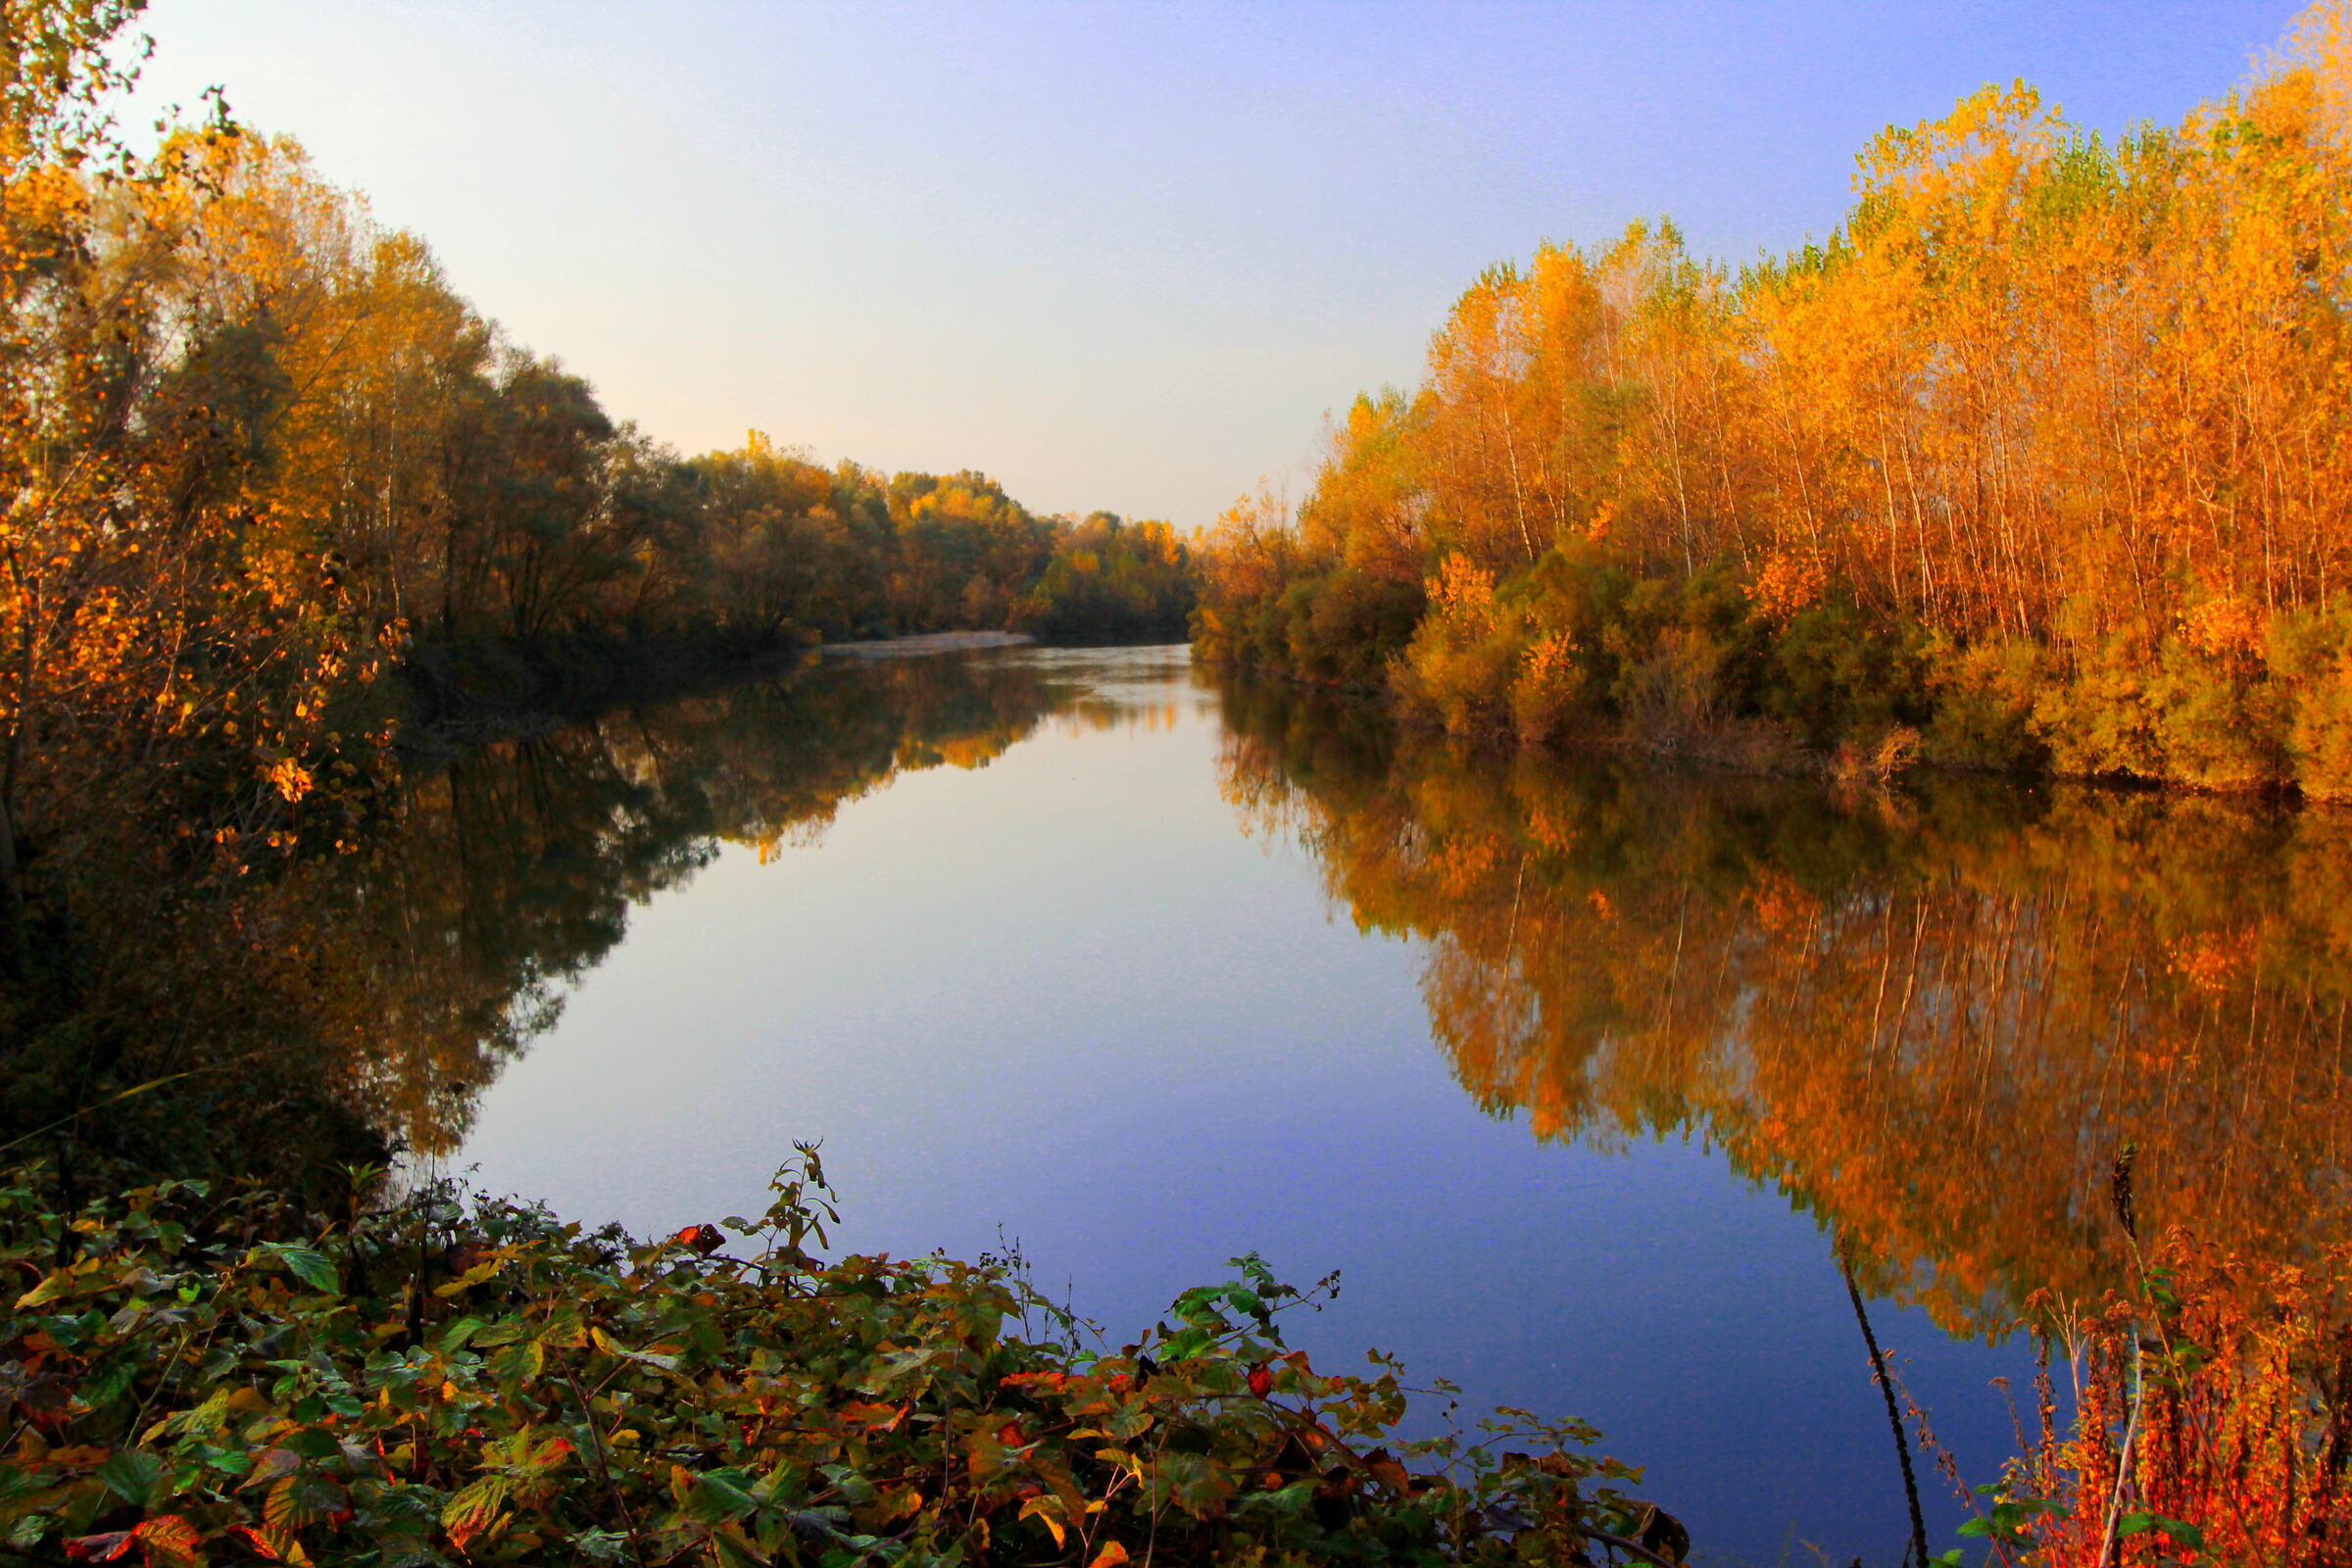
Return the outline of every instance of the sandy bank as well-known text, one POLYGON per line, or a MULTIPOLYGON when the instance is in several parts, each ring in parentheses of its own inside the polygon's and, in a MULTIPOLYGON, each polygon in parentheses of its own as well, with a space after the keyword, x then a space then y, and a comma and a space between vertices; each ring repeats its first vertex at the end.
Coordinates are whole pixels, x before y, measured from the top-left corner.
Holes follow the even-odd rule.
POLYGON ((1003 631, 957 631, 887 639, 826 644, 819 651, 825 656, 874 660, 1016 647, 1034 643, 1033 636, 1003 631))

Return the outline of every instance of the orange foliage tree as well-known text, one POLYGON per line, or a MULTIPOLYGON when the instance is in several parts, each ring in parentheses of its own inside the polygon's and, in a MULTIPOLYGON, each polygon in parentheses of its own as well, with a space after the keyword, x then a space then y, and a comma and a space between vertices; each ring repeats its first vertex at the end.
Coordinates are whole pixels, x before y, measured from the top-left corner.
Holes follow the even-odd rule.
POLYGON ((2352 792, 2352 9, 2322 0, 2250 84, 2166 127, 2106 139, 2070 126, 2024 85, 1973 94, 1944 119, 1883 133, 1859 157, 1853 211, 1827 242, 1733 272, 1689 257, 1672 225, 1638 225, 1607 247, 1547 246, 1480 275, 1434 337, 1419 389, 1359 400, 1339 424, 1275 581, 1256 587, 1213 566, 1200 640, 1205 655, 1376 685, 1391 670, 1406 703, 1443 714, 1483 706, 1500 729, 1522 665, 1547 638, 1570 638, 1583 694, 1535 730, 1660 738, 1645 698, 1670 669, 1705 690, 1697 719, 1765 718, 1807 744, 1871 746, 1907 724, 1944 760, 2147 773, 2213 785, 2294 782, 2316 795, 2352 792), (1405 645, 1445 605, 1383 617, 1355 607, 1417 596, 1459 554, 1524 607, 1493 658, 1453 672, 1451 692, 1411 677, 1405 645), (1891 705, 1858 700, 1907 657, 1915 668, 1891 705))

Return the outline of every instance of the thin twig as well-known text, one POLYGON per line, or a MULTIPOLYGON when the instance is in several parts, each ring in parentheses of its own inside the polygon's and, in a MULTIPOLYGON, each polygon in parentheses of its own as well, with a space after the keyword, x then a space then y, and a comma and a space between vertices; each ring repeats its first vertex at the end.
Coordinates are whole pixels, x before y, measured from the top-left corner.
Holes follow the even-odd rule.
POLYGON ((1871 1359, 1875 1379, 1882 1392, 1899 1463, 1910 1521, 1915 1561, 1923 1565, 1928 1561, 1927 1535, 1908 1446, 1903 1432, 1900 1415, 1883 1355, 1872 1329, 1857 1285, 1844 1240, 1840 1239, 1835 1250, 1849 1298, 1871 1359))
POLYGON ((1686 1568, 1686 1566, 1649 1549, 1631 1540, 1585 1526, 1579 1525, 1574 1527, 1588 1539, 1630 1554, 1658 1568, 1686 1568))
POLYGON ((636 1524, 623 1496, 613 1480, 606 1457, 603 1440, 596 1427, 593 1413, 589 1408, 567 1362, 559 1362, 581 1414, 585 1430, 588 1434, 600 1476, 615 1503, 627 1533, 632 1554, 639 1568, 647 1567, 636 1524))

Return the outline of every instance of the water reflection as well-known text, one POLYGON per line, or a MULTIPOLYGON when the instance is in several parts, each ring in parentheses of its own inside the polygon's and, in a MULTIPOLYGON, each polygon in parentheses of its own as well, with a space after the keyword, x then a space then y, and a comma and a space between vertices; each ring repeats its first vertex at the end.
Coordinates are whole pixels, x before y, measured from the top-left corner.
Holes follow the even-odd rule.
POLYGON ((97 844, 79 906, 81 965, 59 994, 0 993, 0 1142, 24 1135, 85 1107, 103 1106, 33 1146, 76 1168, 259 1175, 301 1186, 342 1160, 449 1153, 463 1143, 481 1090, 560 1014, 564 993, 623 940, 631 906, 691 877, 727 841, 772 848, 820 833, 842 804, 914 769, 984 766, 1060 707, 1108 722, 1090 687, 1032 662, 934 657, 852 670, 825 667, 668 703, 615 710, 593 722, 416 760, 356 853, 295 861, 270 876, 220 886, 150 844, 97 844), (161 1078, 162 1088, 116 1102, 120 1090, 161 1078))
POLYGON ((793 1136, 821 1136, 853 1200, 844 1245, 896 1251, 987 1249, 1006 1225, 1106 1323, 1135 1327, 1247 1247, 1303 1278, 1345 1267, 1348 1301, 1308 1331, 1318 1357, 1380 1345, 1494 1401, 1592 1417, 1722 1552, 1766 1561, 1796 1541, 1890 1560, 1905 1532, 1883 1423, 1820 1221, 1851 1242, 1869 1288, 1927 1311, 1877 1310, 1912 1387, 1982 1476, 2012 1442, 1985 1377, 2025 1370, 2025 1350, 1945 1341, 1999 1330, 2035 1289, 2089 1295, 2118 1276, 2103 1179, 2121 1145, 2138 1145, 2142 1210, 2256 1257, 2298 1258, 2340 1228, 2349 817, 2230 801, 1928 777, 1895 794, 1464 752, 1286 685, 1206 682, 1174 650, 1049 651, 831 668, 637 710, 416 766, 363 851, 236 887, 114 875, 73 1013, 2 997, 9 1134, 168 1071, 193 1075, 80 1123, 60 1157, 293 1179, 399 1146, 588 1219, 665 1229, 738 1208, 793 1136))
POLYGON ((982 766, 1046 724, 1159 732, 1214 701, 1224 797, 1248 829, 1296 837, 1358 928, 1418 939, 1430 1033, 1479 1105, 1522 1117, 1537 1138, 1601 1144, 1694 1131, 1844 1236, 1876 1292, 1925 1303, 1952 1331, 1996 1331, 2035 1289, 2095 1294, 2121 1264, 2101 1194, 2116 1151, 2138 1146, 2142 1212, 2254 1256, 2291 1260, 2333 1237, 2345 1191, 2347 948, 2352 946, 2352 815, 2220 799, 1925 776, 1896 794, 1470 752, 1291 686, 1238 681, 1203 692, 1167 656, 1075 651, 835 667, 610 714, 595 722, 467 750, 413 771, 368 850, 226 891, 119 874, 72 1013, 7 997, 10 1137, 122 1086, 181 1071, 191 1077, 75 1126, 80 1141, 132 1165, 287 1175, 392 1147, 443 1157, 464 1146, 484 1087, 560 1014, 565 994, 622 941, 633 906, 695 875, 728 842, 770 854, 821 834, 843 804, 916 769, 982 766))
POLYGON ((364 903, 379 916, 366 946, 383 1020, 375 1103, 384 1131, 422 1156, 448 1154, 463 1143, 478 1093, 519 1048, 555 1022, 565 991, 623 939, 631 906, 693 876, 726 842, 756 846, 764 858, 782 843, 819 836, 842 805, 911 770, 983 766, 1086 691, 1025 662, 940 657, 852 670, 818 669, 790 682, 741 686, 680 702, 626 710, 534 739, 471 749, 413 782, 384 854, 363 870, 364 903))
MULTIPOLYGON (((1337 798, 1385 792, 1396 742, 1360 710, 1302 708, 1273 692, 1265 715, 1298 740, 1293 773, 1232 767, 1257 697, 1201 689, 1179 649, 1123 655, 1017 654, 1063 694, 1025 739, 980 772, 909 775, 841 813, 819 846, 723 846, 686 887, 631 909, 628 939, 567 994, 563 1019, 484 1094, 456 1166, 485 1185, 547 1200, 567 1216, 659 1232, 738 1210, 792 1137, 818 1137, 849 1202, 835 1244, 853 1250, 967 1255, 1016 1239, 1049 1287, 1123 1343, 1238 1251, 1256 1250, 1296 1280, 1343 1271, 1345 1298, 1295 1330, 1320 1364, 1355 1365, 1369 1346, 1398 1352, 1416 1375, 1459 1381, 1470 1412, 1504 1403, 1591 1418, 1684 1516, 1714 1561, 1810 1560, 1794 1543, 1814 1542, 1837 1560, 1894 1561, 1907 1528, 1886 1423, 1827 1239, 1776 1192, 1742 1181, 1694 1140, 1614 1137, 1624 1151, 1539 1143, 1460 1091, 1418 987, 1442 944, 1361 936, 1323 892, 1315 854, 1241 831, 1220 789, 1274 810, 1307 779, 1337 798)), ((1903 1355, 1906 1381, 1980 1477, 2011 1449, 2010 1428, 1985 1378, 2031 1375, 2028 1351, 1948 1340, 1923 1312, 1881 1307, 1877 1331, 1903 1355)), ((1938 1541, 1958 1521, 1928 1498, 1938 1541)))
POLYGON ((2338 1237, 2345 1187, 2345 962, 2352 936, 2352 817, 2234 800, 1931 776, 1895 794, 1524 758, 1505 763, 1422 735, 1392 735, 1359 710, 1261 683, 1225 687, 1225 793, 1253 831, 1295 834, 1314 855, 1330 898, 1362 927, 1426 941, 1422 989, 1434 1036, 1463 1087, 1490 1110, 1522 1115, 1538 1138, 1607 1141, 1695 1130, 1850 1240, 1875 1290, 1926 1303, 1949 1330, 1997 1332, 2036 1289, 2086 1295, 2117 1282, 2121 1260, 2104 1192, 2110 1161, 2127 1143, 2138 1146, 2143 1223, 2192 1222, 2207 1239, 2255 1257, 2292 1260, 2338 1237))

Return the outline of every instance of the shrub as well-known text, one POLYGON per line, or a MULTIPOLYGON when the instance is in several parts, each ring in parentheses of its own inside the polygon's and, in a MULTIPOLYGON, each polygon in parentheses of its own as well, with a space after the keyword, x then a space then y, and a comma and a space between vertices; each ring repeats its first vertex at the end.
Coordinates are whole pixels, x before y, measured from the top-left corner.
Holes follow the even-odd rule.
POLYGON ((1136 1555, 1189 1561, 1585 1562, 1588 1544, 1645 1527, 1653 1546, 1680 1533, 1608 1486, 1632 1473, 1587 1453, 1590 1429, 1518 1420, 1494 1429, 1552 1446, 1540 1456, 1462 1446, 1455 1438, 1381 1448, 1405 1405, 1393 1363, 1368 1378, 1322 1375, 1283 1343, 1276 1314, 1306 1299, 1249 1257, 1227 1283, 1187 1292, 1138 1345, 1101 1354, 1004 1260, 812 1258, 834 1211, 812 1150, 804 1152, 761 1221, 699 1225, 653 1245, 558 1223, 541 1210, 428 1192, 389 1212, 331 1218, 263 1192, 213 1198, 201 1184, 162 1184, 61 1213, 21 1179, 0 1186, 0 1264, 38 1282, 7 1313, 0 1379, 17 1436, 0 1461, 0 1542, 36 1560, 196 1562, 217 1551, 294 1564, 495 1562, 940 1564, 994 1560, 1114 1567, 1136 1555))
POLYGON ((1509 700, 1514 729, 1523 743, 1540 744, 1561 734, 1572 715, 1584 709, 1585 669, 1579 658, 1582 649, 1570 633, 1554 631, 1541 635, 1529 646, 1511 685, 1509 700))
POLYGON ((2345 1560, 2344 1538, 2352 1523, 2352 1490, 2344 1486, 2345 1400, 2352 1384, 2338 1289, 2344 1258, 2338 1249, 2313 1266, 2258 1270, 2175 1231, 2155 1243, 2143 1264, 2133 1244, 2134 1287, 2098 1304, 2038 1301, 2065 1334, 2078 1394, 2073 1421, 2062 1428, 2048 1370, 2048 1329, 2038 1389, 2039 1440, 1996 1484, 1979 1488, 1979 1518, 1962 1532, 1992 1544, 2001 1561, 2050 1568, 2170 1568, 2182 1564, 2267 1564, 2281 1568, 2332 1568, 2345 1560))
POLYGON ((1922 740, 1922 757, 1940 765, 2006 771, 2032 771, 2048 765, 2049 749, 2034 726, 2035 695, 2049 676, 2040 649, 2023 639, 1987 639, 1963 647, 1933 645, 1927 657, 1932 671, 1933 718, 1922 740))
POLYGON ((1775 642, 1763 707, 1768 714, 1793 728, 1807 743, 1826 750, 1845 741, 1874 746, 1890 730, 1926 724, 1931 716, 1930 676, 1924 641, 1915 629, 1879 623, 1846 599, 1832 599, 1791 613, 1775 642))
POLYGON ((2127 774, 2152 778, 2163 775, 2164 751, 2147 686, 2158 658, 2154 640, 2142 627, 2126 627, 2090 645, 2079 645, 2071 678, 2045 684, 2034 700, 2034 728, 2048 750, 2051 767, 2061 773, 2084 776, 2127 774))
POLYGON ((1629 637, 1619 641, 1624 668, 1615 685, 1615 699, 1629 738, 1651 749, 1671 752, 1688 748, 1711 727, 1718 714, 1717 689, 1725 662, 1725 648, 1702 632, 1670 625, 1658 632, 1645 651, 1638 651, 1629 637))
POLYGON ((1497 602, 1494 577, 1465 555, 1448 556, 1427 585, 1430 606, 1404 654, 1395 688, 1410 707, 1424 710, 1456 734, 1500 729, 1506 715, 1509 693, 1519 655, 1515 616, 1497 602))
POLYGON ((2347 657, 2324 673, 2306 681, 2295 695, 2287 739, 2294 780, 2306 796, 2319 800, 2338 801, 2352 798, 2352 657, 2347 657))
POLYGON ((2289 707, 2280 688, 2243 662, 2212 656, 2176 637, 2165 643, 2148 694, 2155 710, 2154 729, 2161 756, 2155 775, 2206 788, 2245 788, 2285 783, 2291 774, 2288 748, 2289 707))
POLYGON ((1377 577, 1343 567, 1325 578, 1307 606, 1303 626, 1294 632, 1293 646, 1298 674, 1346 686, 1379 687, 1390 664, 1409 644, 1427 605, 1422 584, 1377 577))

